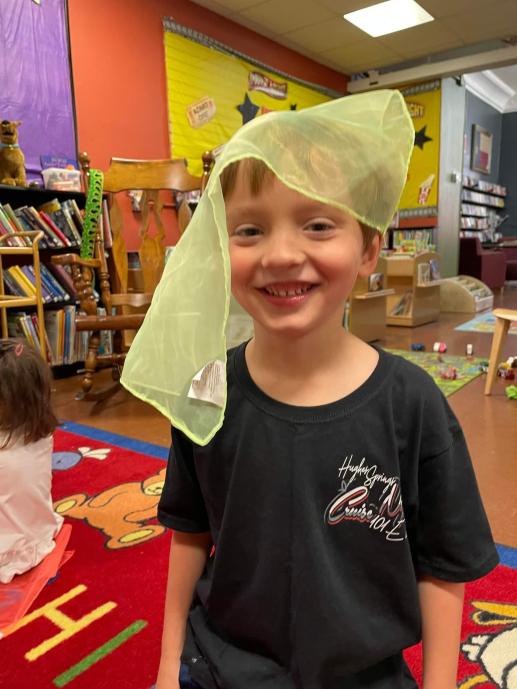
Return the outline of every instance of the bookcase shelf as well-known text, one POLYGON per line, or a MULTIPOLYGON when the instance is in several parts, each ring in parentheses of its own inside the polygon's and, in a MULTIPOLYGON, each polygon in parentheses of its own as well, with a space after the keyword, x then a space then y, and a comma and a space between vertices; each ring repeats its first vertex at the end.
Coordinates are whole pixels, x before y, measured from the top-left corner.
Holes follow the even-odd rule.
POLYGON ((413 327, 438 320, 440 309, 440 280, 437 276, 439 269, 440 255, 434 252, 424 252, 415 256, 395 255, 380 257, 376 269, 386 275, 386 286, 393 290, 393 294, 387 297, 387 309, 386 324, 407 327, 413 327))
MULTIPOLYGON (((376 341, 384 338, 386 326, 386 305, 388 297, 394 294, 394 289, 371 289, 372 281, 367 278, 358 278, 349 299, 346 320, 346 326, 350 332, 366 342, 376 341)), ((381 276, 379 285, 382 285, 385 280, 385 276, 381 276)))
POLYGON ((504 212, 507 189, 503 186, 469 177, 464 177, 462 186, 461 201, 460 237, 472 237, 479 236, 482 241, 491 237, 502 221, 500 213, 504 212))
POLYGON ((81 241, 82 227, 81 212, 85 204, 85 194, 78 191, 63 191, 33 187, 16 187, 0 184, 0 244, 4 268, 0 273, 0 310, 3 336, 21 336, 45 353, 50 363, 57 366, 74 363, 78 360, 75 339, 74 314, 77 295, 74 290, 72 280, 64 268, 52 266, 51 260, 54 255, 78 250, 81 241), (39 234, 37 245, 27 246, 26 234, 39 234), (36 275, 36 262, 40 268, 38 281, 36 275))
POLYGON ((43 232, 20 233, 19 237, 30 241, 30 246, 7 247, 5 243, 9 237, 5 235, 0 238, 0 309, 2 337, 8 337, 7 310, 11 308, 21 308, 29 306, 35 306, 37 310, 38 322, 39 349, 44 359, 47 353, 44 324, 40 269, 39 250, 38 246, 43 236, 43 232), (35 292, 33 296, 20 296, 5 294, 3 276, 3 256, 30 256, 35 275, 35 292))

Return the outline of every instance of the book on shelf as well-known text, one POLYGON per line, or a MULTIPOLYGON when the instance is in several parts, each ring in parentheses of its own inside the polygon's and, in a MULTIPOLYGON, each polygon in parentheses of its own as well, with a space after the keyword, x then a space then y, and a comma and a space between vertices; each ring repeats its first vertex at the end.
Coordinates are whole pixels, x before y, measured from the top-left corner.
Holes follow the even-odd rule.
POLYGON ((12 220, 5 207, 0 204, 0 235, 6 236, 11 235, 2 244, 5 246, 14 246, 23 247, 27 246, 26 238, 22 237, 16 236, 16 232, 19 232, 18 227, 12 220))
POLYGON ((425 285, 431 283, 431 268, 429 262, 418 263, 417 270, 417 283, 420 285, 425 285))
POLYGON ((57 280, 65 289, 69 294, 73 301, 78 301, 78 296, 73 281, 70 268, 69 267, 50 263, 47 267, 57 280))
POLYGON ((432 281, 441 279, 441 275, 439 261, 435 259, 431 259, 429 262, 431 278, 432 281))
POLYGON ((81 242, 82 226, 82 217, 74 199, 74 203, 77 211, 77 217, 72 217, 68 211, 67 200, 60 203, 57 199, 53 199, 38 207, 39 213, 45 213, 59 229, 62 234, 66 236, 71 246, 80 246, 81 242))
POLYGON ((8 268, 3 271, 4 293, 9 295, 23 297, 27 296, 21 287, 17 282, 13 276, 8 272, 8 268))
POLYGON ((400 298, 398 302, 393 306, 390 312, 390 316, 406 316, 410 315, 412 307, 413 298, 413 294, 412 290, 407 290, 400 298))
MULTIPOLYGON (((36 293, 35 288, 25 275, 21 269, 19 265, 14 265, 7 268, 6 272, 15 280, 21 290, 26 297, 34 297, 36 293)), ((5 286, 5 280, 4 283, 5 286)))
MULTIPOLYGON (((84 361, 87 355, 89 332, 77 332, 75 327, 76 305, 69 305, 62 308, 46 310, 44 315, 45 323, 45 336, 49 363, 54 366, 66 365, 84 361)), ((10 311, 7 317, 8 333, 10 337, 15 337, 24 339, 35 348, 39 348, 39 323, 37 314, 23 311, 18 312, 10 311)), ((112 333, 104 330, 101 334, 101 339, 106 350, 112 349, 112 333)))
POLYGON ((373 292, 382 291, 384 288, 384 273, 377 272, 371 274, 368 278, 368 291, 373 292))
POLYGON ((72 227, 78 243, 80 246, 81 242, 81 238, 84 230, 84 221, 83 216, 79 208, 75 199, 69 199, 63 203, 64 211, 68 211, 70 215, 72 221, 71 226, 72 227))
MULTIPOLYGON (((32 206, 23 205, 13 210, 8 204, 0 205, 0 234, 13 233, 23 231, 43 231, 43 237, 40 241, 40 248, 45 249, 79 247, 81 243, 82 220, 80 211, 75 202, 65 201, 61 204, 55 199, 40 206, 38 210, 32 206)), ((13 237, 11 245, 25 246, 31 244, 31 238, 13 237)))
MULTIPOLYGON (((42 296, 44 304, 75 301, 77 296, 70 277, 66 272, 62 273, 60 271, 52 272, 53 266, 49 268, 45 264, 41 264, 40 269, 42 296)), ((13 296, 28 297, 36 297, 36 278, 34 268, 32 264, 12 265, 3 270, 3 284, 5 293, 13 296)))

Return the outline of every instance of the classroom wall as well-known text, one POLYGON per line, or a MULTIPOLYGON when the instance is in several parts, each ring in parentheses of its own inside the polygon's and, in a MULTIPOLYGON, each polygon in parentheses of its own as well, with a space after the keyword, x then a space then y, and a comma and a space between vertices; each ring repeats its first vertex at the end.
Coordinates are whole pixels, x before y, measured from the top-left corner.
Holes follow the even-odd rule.
POLYGON ((500 165, 500 183, 508 188, 508 195, 505 200, 506 204, 506 213, 510 216, 501 227, 501 232, 506 236, 517 236, 517 112, 503 114, 501 154, 500 165))
MULTIPOLYGON (((71 49, 79 149, 89 152, 93 167, 106 169, 112 156, 148 159, 169 157, 167 107, 162 20, 163 16, 171 16, 177 22, 211 36, 215 39, 290 75, 342 92, 346 91, 346 76, 315 62, 187 0, 68 0, 71 49)), ((139 247, 136 218, 129 219, 125 238, 130 251, 139 247)), ((178 240, 175 224, 168 232, 165 243, 174 244, 178 240)))
POLYGON ((461 209, 461 175, 463 152, 463 134, 465 126, 466 106, 466 92, 465 87, 452 78, 442 79, 440 143, 439 190, 438 210, 439 208, 438 227, 436 233, 437 249, 441 256, 440 271, 444 278, 458 275, 459 253, 459 220, 461 209))
POLYGON ((467 90, 465 130, 465 136, 466 144, 464 150, 464 174, 475 178, 490 182, 499 183, 499 172, 503 117, 500 112, 467 90), (472 124, 478 124, 493 133, 492 146, 492 156, 491 173, 487 175, 474 171, 470 167, 471 158, 472 124))

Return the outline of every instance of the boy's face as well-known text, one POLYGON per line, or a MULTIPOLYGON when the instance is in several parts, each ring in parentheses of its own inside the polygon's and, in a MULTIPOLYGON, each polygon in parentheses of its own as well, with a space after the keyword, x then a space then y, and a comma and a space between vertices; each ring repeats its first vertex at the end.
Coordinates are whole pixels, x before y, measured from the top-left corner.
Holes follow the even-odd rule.
POLYGON ((226 210, 232 279, 232 292, 239 303, 265 331, 281 335, 302 336, 318 329, 326 330, 331 325, 341 328, 345 302, 358 276, 367 276, 375 267, 380 247, 380 237, 376 237, 368 249, 363 249, 363 236, 359 223, 347 213, 304 196, 283 185, 276 177, 266 182, 259 193, 253 197, 245 176, 239 172, 235 187, 226 201, 226 210))

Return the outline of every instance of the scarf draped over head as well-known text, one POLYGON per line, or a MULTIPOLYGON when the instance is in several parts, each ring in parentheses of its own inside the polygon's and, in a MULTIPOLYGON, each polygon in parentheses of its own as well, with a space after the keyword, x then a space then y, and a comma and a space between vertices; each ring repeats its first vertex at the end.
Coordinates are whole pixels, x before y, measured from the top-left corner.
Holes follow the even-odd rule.
POLYGON ((230 164, 246 158, 262 160, 283 184, 306 196, 348 212, 359 221, 384 233, 393 218, 405 183, 414 141, 414 127, 402 96, 399 91, 382 90, 369 93, 344 97, 305 110, 269 113, 252 121, 240 129, 225 146, 213 169, 207 187, 185 232, 168 261, 144 321, 136 336, 125 361, 121 381, 129 391, 158 409, 196 444, 206 445, 223 424, 226 402, 226 330, 230 300, 230 268, 225 207, 220 180, 221 172, 230 164))

